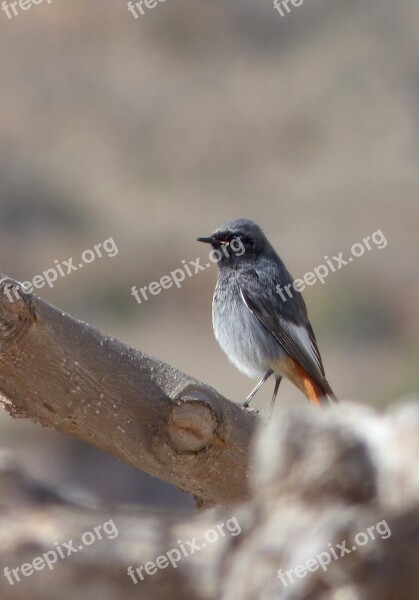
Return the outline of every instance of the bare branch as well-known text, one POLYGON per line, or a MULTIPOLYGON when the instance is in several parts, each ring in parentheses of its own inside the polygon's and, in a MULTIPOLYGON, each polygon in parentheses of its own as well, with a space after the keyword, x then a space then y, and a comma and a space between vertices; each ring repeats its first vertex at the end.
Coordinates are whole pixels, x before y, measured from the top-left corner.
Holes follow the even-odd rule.
POLYGON ((256 427, 257 419, 220 395, 213 389, 160 361, 133 349, 105 335, 30 294, 25 294, 19 283, 4 276, 0 281, 0 391, 3 405, 12 417, 29 418, 43 425, 80 439, 111 453, 130 464, 175 485, 184 491, 193 494, 202 506, 233 503, 248 498, 249 446, 256 427))
POLYGON ((419 583, 419 475, 415 466, 419 450, 419 404, 412 403, 392 409, 385 415, 378 415, 366 407, 343 405, 326 411, 314 411, 311 407, 287 410, 260 430, 254 444, 257 479, 253 479, 251 499, 239 507, 230 507, 186 516, 172 515, 141 509, 71 506, 57 502, 58 492, 39 494, 40 484, 28 479, 0 456, 0 544, 2 559, 0 574, 0 596, 2 600, 65 600, 82 599, 167 600, 335 600, 339 598, 394 600, 417 600, 419 583), (52 568, 35 569, 45 554, 52 562, 52 568), (76 552, 68 553, 70 539, 76 552), (58 547, 65 552, 60 558, 58 547))

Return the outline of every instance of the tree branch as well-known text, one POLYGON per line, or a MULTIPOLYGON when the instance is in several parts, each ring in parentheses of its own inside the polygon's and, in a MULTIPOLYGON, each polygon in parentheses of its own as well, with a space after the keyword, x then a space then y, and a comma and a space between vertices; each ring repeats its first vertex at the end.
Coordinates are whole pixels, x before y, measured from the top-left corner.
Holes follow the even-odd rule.
POLYGON ((60 490, 49 490, 17 470, 10 459, 0 457, 0 544, 2 563, 0 570, 0 600, 64 600, 105 598, 111 600, 255 600, 332 600, 343 599, 417 600, 419 584, 419 477, 416 465, 419 452, 419 402, 392 408, 385 416, 364 407, 344 404, 324 411, 315 411, 310 407, 289 409, 260 429, 254 444, 255 477, 251 483, 251 500, 237 507, 208 511, 186 517, 138 508, 71 505, 62 504, 60 490), (46 564, 39 570, 41 556, 46 564))
POLYGON ((200 505, 229 504, 248 498, 249 447, 257 422, 255 417, 221 396, 213 389, 160 361, 133 349, 75 319, 33 295, 26 294, 17 281, 4 276, 0 280, 0 385, 1 401, 11 417, 28 418, 45 426, 80 439, 111 453, 130 464, 175 485, 184 491, 194 495, 200 505))

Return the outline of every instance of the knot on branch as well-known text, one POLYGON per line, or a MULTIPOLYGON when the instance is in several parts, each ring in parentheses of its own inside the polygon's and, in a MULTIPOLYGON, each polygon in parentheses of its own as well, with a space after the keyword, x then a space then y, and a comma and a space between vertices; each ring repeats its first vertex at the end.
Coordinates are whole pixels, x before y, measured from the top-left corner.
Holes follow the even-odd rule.
POLYGON ((0 278, 0 353, 5 351, 13 344, 23 337, 30 327, 36 320, 35 310, 32 296, 24 291, 20 283, 7 277, 0 278))
POLYGON ((178 397, 174 399, 167 426, 167 440, 170 446, 177 454, 190 453, 196 454, 204 451, 210 446, 220 444, 220 439, 218 435, 219 419, 211 402, 204 389, 201 389, 194 386, 188 386, 178 397))

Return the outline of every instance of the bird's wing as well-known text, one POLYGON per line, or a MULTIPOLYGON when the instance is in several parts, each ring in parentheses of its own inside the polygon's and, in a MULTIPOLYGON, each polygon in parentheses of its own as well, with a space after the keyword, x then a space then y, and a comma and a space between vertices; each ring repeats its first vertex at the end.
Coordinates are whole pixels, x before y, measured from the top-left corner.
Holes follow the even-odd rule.
POLYGON ((276 282, 261 280, 258 274, 252 269, 242 274, 238 283, 243 301, 264 327, 273 335, 289 356, 293 359, 316 381, 323 384, 325 380, 325 374, 322 362, 313 331, 309 322, 304 301, 299 292, 293 292, 294 296, 284 302, 280 297, 275 288, 276 282))

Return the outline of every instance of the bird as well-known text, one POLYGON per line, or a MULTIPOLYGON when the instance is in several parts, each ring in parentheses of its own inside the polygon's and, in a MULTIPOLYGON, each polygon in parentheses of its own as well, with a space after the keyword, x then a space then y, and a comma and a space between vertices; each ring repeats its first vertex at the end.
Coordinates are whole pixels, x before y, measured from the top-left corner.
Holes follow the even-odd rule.
POLYGON ((294 280, 259 225, 248 219, 241 218, 225 222, 208 237, 198 237, 197 241, 210 244, 218 265, 218 275, 212 303, 212 319, 215 338, 231 363, 244 374, 259 381, 241 405, 246 410, 257 392, 272 374, 276 378, 270 408, 272 414, 280 383, 283 377, 289 380, 304 394, 311 404, 318 407, 338 400, 327 380, 314 332, 309 320, 306 305, 301 293, 292 286, 294 280), (293 292, 286 295, 280 291, 287 288, 293 292))

